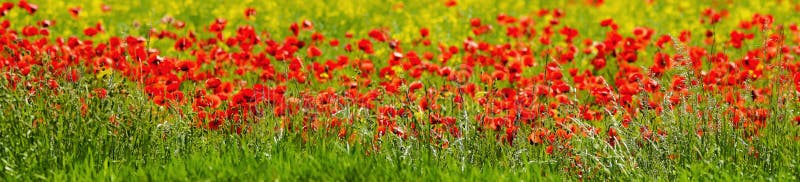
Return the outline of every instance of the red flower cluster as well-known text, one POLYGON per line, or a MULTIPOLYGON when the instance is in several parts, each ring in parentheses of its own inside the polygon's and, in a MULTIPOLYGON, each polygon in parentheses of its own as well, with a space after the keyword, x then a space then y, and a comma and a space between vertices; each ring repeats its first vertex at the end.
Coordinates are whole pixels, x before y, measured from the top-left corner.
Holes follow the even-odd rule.
MULTIPOLYGON (((290 24, 287 37, 270 37, 248 25, 229 25, 226 19, 218 18, 201 30, 188 30, 184 36, 168 30, 150 30, 151 37, 174 42, 173 50, 191 57, 173 57, 163 52, 172 50, 148 48, 144 37, 110 35, 109 40, 97 41, 90 38, 105 31, 100 22, 83 30, 85 37, 50 37, 49 30, 56 22, 47 20, 14 31, 6 19, 0 27, 0 46, 7 48, 0 56, 0 67, 5 82, 12 90, 23 89, 33 93, 48 89, 57 94, 62 81, 74 83, 110 72, 123 76, 126 81, 143 85, 142 90, 154 104, 177 109, 191 117, 198 129, 246 132, 252 124, 270 117, 280 118, 282 129, 303 133, 332 131, 342 138, 355 134, 354 127, 358 122, 368 122, 374 131, 376 140, 391 134, 401 138, 428 136, 432 143, 445 147, 453 140, 461 137, 467 124, 507 145, 519 144, 518 138, 526 137, 529 144, 546 146, 546 153, 570 153, 571 141, 576 137, 600 136, 612 147, 618 146, 623 135, 621 128, 634 127, 642 132, 642 140, 657 141, 668 133, 640 121, 649 116, 680 110, 699 118, 709 118, 711 113, 692 103, 709 103, 709 99, 722 100, 714 106, 726 105, 723 115, 730 115, 730 124, 750 137, 755 136, 769 124, 770 112, 761 105, 774 101, 767 98, 785 92, 800 92, 800 66, 795 57, 800 51, 800 33, 796 25, 778 26, 772 16, 757 14, 732 31, 722 47, 731 51, 710 50, 714 41, 699 45, 687 45, 693 37, 691 31, 683 31, 677 38, 648 27, 638 27, 623 33, 613 18, 598 22, 605 36, 594 41, 579 29, 562 24, 559 19, 568 15, 560 9, 543 9, 530 16, 499 15, 494 19, 471 18, 464 26, 471 29, 472 35, 463 35, 463 42, 451 45, 436 40, 429 29, 422 28, 413 40, 397 40, 387 28, 372 29, 365 35, 345 34, 341 41, 316 29, 311 20, 290 24), (745 47, 760 33, 765 33, 762 47, 745 47), (581 123, 614 120, 610 125, 581 123), (503 41, 486 41, 491 36, 501 36, 503 41), (466 113, 475 107, 480 113, 466 113), (754 81, 771 83, 753 85, 754 81), (743 52, 740 57, 730 52, 743 52)), ((703 20, 713 24, 723 21, 728 12, 709 9, 702 13, 703 20)), ((93 96, 102 99, 113 97, 116 91, 93 87, 93 96)), ((17 6, 33 15, 39 7, 22 0, 17 6)), ((186 23, 169 17, 162 20, 181 30, 186 23)), ((0 13, 5 14, 13 8, 13 4, 5 3, 0 8, 0 13)), ((256 15, 256 9, 247 8, 243 15, 248 18, 256 15)), ((82 9, 77 7, 69 10, 76 18, 82 9)), ((446 6, 457 6, 456 1, 445 1, 446 6)), ((714 32, 709 31, 702 35, 713 38, 714 32)), ((603 1, 590 1, 599 6, 603 1)))

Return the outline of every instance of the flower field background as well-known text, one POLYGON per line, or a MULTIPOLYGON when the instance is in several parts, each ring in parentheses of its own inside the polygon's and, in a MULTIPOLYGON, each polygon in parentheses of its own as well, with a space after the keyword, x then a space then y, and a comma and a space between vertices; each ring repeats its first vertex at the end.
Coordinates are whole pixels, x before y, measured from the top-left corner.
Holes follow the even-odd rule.
POLYGON ((797 181, 800 174, 800 60, 800 3, 792 1, 582 1, 492 1, 470 0, 424 1, 218 1, 22 1, 2 2, 0 13, 0 179, 7 181, 109 181, 288 180, 292 181, 543 180, 764 180, 797 181))

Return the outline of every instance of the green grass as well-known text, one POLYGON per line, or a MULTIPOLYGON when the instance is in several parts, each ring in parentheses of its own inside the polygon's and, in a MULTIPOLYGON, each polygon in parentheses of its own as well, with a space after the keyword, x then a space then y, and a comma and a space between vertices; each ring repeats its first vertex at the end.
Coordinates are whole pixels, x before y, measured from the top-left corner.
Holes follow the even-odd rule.
MULTIPOLYGON (((549 156, 543 153, 543 146, 530 145, 523 139, 516 140, 513 148, 499 143, 490 132, 476 133, 473 125, 468 125, 462 143, 454 142, 446 150, 425 141, 424 137, 405 140, 389 134, 376 143, 370 142, 372 124, 357 124, 366 139, 353 142, 335 137, 335 131, 320 130, 308 133, 308 141, 298 132, 286 132, 279 129, 277 119, 268 116, 253 126, 253 130, 242 135, 198 130, 186 118, 177 118, 175 111, 150 104, 139 91, 126 95, 112 92, 107 99, 86 99, 90 107, 85 117, 81 115, 79 96, 81 84, 63 85, 62 94, 55 96, 44 94, 31 97, 19 91, 3 90, 0 119, 0 158, 4 168, 0 178, 11 181, 28 180, 62 181, 131 180, 163 181, 232 180, 370 181, 491 180, 575 179, 579 177, 574 170, 568 171, 571 160, 563 156, 549 156), (108 119, 112 113, 117 115, 119 124, 111 124, 108 119), (48 118, 34 127, 32 122, 38 118, 48 118), (379 145, 382 149, 376 153, 372 145, 379 145), (62 105, 60 110, 53 109, 56 104, 62 105)), ((787 122, 775 122, 776 127, 766 130, 765 137, 750 141, 741 138, 741 132, 726 128, 702 138, 696 137, 690 127, 699 121, 673 110, 677 116, 669 118, 669 113, 663 116, 662 122, 672 122, 679 127, 664 127, 670 134, 659 143, 646 143, 630 138, 620 139, 626 146, 609 147, 604 139, 588 137, 576 140, 573 144, 585 159, 584 170, 592 172, 589 179, 626 180, 630 179, 691 180, 796 180, 799 170, 796 154, 800 146, 789 138, 787 122), (747 150, 751 146, 761 151, 758 158, 753 157, 747 150), (666 158, 665 154, 676 154, 678 158, 671 160, 666 158)), ((634 126, 621 132, 631 132, 630 137, 636 137, 634 126)), ((651 122, 646 117, 638 121, 644 124, 651 122)), ((477 112, 476 108, 466 108, 469 113, 477 112)), ((788 111, 775 109, 776 115, 788 111)))

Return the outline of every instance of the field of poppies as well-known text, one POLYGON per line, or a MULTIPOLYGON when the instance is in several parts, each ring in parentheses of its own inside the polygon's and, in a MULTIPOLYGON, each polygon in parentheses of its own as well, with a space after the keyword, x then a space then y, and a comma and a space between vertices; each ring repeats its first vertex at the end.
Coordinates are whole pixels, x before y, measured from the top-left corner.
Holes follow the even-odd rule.
POLYGON ((379 181, 427 181, 652 180, 728 181, 733 180, 800 181, 800 18, 800 2, 783 0, 765 1, 673 1, 651 0, 627 1, 580 0, 546 1, 428 0, 416 1, 224 1, 220 0, 156 1, 58 1, 20 0, 0 4, 0 181, 196 181, 200 180, 379 181))

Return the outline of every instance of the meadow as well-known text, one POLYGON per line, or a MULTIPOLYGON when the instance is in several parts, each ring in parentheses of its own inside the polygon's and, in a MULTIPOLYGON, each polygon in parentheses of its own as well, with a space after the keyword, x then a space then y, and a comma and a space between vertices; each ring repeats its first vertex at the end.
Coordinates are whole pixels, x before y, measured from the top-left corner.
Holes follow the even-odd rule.
POLYGON ((0 181, 570 181, 797 181, 800 176, 800 65, 800 3, 786 0, 762 1, 674 1, 662 0, 620 1, 585 0, 543 1, 428 0, 414 1, 224 1, 220 0, 156 1, 56 1, 24 0, 0 2, 0 181))

